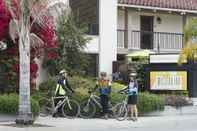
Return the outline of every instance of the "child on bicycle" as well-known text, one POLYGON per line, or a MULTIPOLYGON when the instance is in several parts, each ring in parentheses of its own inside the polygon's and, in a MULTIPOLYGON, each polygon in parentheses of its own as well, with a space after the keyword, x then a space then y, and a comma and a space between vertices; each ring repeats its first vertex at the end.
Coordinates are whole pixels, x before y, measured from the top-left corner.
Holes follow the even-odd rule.
POLYGON ((124 92, 126 91, 128 95, 128 103, 127 101, 128 115, 130 112, 130 117, 129 119, 136 121, 137 121, 138 116, 137 103, 138 86, 138 84, 136 78, 135 80, 136 73, 131 73, 129 76, 129 81, 127 87, 119 91, 120 92, 124 92))
MULTIPOLYGON (((57 82, 55 93, 55 97, 62 97, 66 95, 70 95, 75 92, 74 91, 72 88, 71 88, 67 78, 67 74, 66 70, 61 70, 59 73, 59 78, 57 82)), ((62 98, 59 98, 55 99, 55 107, 59 101, 64 99, 62 98)), ((61 112, 61 107, 59 108, 57 113, 60 114, 61 112)), ((55 116, 58 114, 53 114, 53 116, 55 116)))
POLYGON ((108 119, 108 114, 109 112, 108 107, 109 109, 108 104, 109 100, 109 96, 111 92, 111 82, 105 77, 107 76, 106 72, 102 72, 100 73, 100 77, 99 79, 96 83, 96 88, 95 86, 96 90, 98 87, 100 95, 101 102, 100 100, 102 107, 102 112, 105 119, 108 119))

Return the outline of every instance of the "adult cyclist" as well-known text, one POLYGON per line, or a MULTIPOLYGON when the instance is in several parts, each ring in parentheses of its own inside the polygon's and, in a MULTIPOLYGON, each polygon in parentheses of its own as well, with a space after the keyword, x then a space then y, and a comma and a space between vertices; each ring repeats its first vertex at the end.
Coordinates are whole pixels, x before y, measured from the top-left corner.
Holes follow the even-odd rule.
MULTIPOLYGON (((63 69, 63 71, 62 69, 59 73, 59 79, 58 79, 55 91, 55 97, 64 97, 66 95, 72 95, 70 94, 74 93, 74 91, 71 87, 67 78, 68 74, 67 76, 67 71, 63 69)), ((54 114, 53 113, 53 117, 57 117, 56 116, 61 114, 61 107, 59 107, 58 112, 54 114)), ((59 101, 65 99, 63 98, 56 98, 55 101, 55 107, 59 101)))

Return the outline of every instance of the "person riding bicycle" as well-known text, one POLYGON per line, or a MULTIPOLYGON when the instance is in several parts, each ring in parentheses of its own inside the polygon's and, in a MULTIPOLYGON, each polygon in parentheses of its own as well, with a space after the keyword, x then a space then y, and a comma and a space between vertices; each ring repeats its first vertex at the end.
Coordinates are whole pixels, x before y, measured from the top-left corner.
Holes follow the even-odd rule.
MULTIPOLYGON (((63 71, 62 69, 59 73, 59 77, 60 76, 57 82, 56 88, 55 91, 55 97, 62 97, 67 95, 70 96, 73 92, 74 94, 74 90, 71 88, 67 78, 67 71, 63 69, 63 71)), ((65 99, 63 98, 56 98, 55 101, 55 107, 59 101, 65 99)), ((61 110, 61 106, 58 110, 58 114, 60 114, 61 110)), ((54 116, 58 115, 56 114, 52 115, 54 116)))
POLYGON ((128 95, 128 101, 127 103, 128 113, 130 113, 130 117, 129 119, 136 121, 137 121, 138 116, 137 103, 138 88, 138 84, 136 78, 135 80, 136 74, 137 73, 131 73, 129 76, 129 81, 127 87, 119 91, 119 93, 126 92, 128 95), (134 116, 135 114, 135 118, 134 116))
POLYGON ((109 98, 109 96, 111 92, 111 82, 105 77, 107 76, 106 72, 102 72, 101 71, 100 76, 99 80, 96 82, 96 86, 95 89, 99 89, 100 98, 101 102, 100 100, 102 107, 102 112, 105 119, 109 118, 108 117, 109 109, 108 111, 109 106, 108 108, 109 98))

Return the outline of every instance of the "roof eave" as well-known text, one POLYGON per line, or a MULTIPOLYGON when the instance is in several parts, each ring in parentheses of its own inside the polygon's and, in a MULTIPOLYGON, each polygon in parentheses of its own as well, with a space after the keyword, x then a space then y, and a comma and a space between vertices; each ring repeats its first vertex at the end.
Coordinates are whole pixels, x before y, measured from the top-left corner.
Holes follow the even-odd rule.
POLYGON ((189 13, 193 14, 197 14, 197 10, 189 10, 179 9, 165 8, 158 7, 148 6, 135 5, 129 4, 118 4, 119 7, 129 7, 134 8, 147 9, 156 10, 165 11, 178 12, 189 13))

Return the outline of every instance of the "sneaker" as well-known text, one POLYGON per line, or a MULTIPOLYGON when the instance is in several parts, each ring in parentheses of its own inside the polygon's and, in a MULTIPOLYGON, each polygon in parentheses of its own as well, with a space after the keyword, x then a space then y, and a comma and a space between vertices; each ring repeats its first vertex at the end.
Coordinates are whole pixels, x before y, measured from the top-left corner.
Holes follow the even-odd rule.
POLYGON ((138 121, 138 119, 136 118, 134 118, 134 121, 138 121))
POLYGON ((58 114, 53 114, 52 117, 57 118, 58 116, 58 114))
POLYGON ((134 120, 130 117, 128 117, 127 120, 132 121, 130 120, 134 120))
POLYGON ((104 115, 104 119, 108 120, 106 119, 108 119, 108 115, 104 115))

